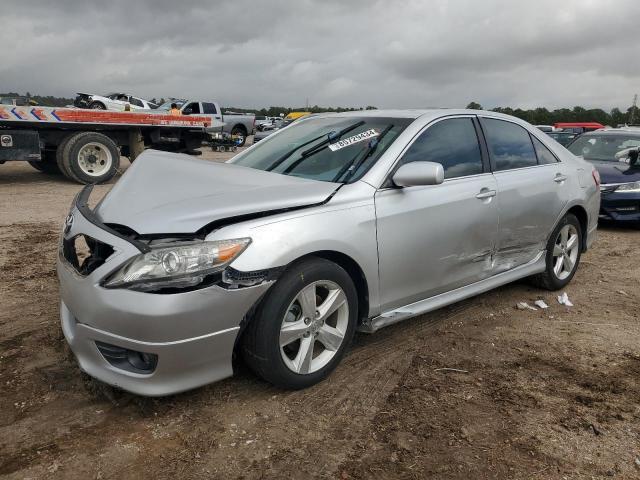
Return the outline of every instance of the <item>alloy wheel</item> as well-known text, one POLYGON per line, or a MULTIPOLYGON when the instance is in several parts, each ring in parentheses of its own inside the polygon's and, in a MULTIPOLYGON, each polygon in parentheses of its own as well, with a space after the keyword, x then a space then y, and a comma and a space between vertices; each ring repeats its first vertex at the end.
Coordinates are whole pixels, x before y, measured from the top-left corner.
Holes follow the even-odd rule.
POLYGON ((309 374, 319 370, 329 363, 336 354, 344 340, 349 322, 349 307, 346 295, 340 286, 330 281, 317 281, 305 287, 297 294, 287 310, 281 326, 279 339, 281 355, 286 366, 292 371, 299 374, 309 374))
POLYGON ((575 268, 579 252, 579 237, 577 229, 574 225, 566 224, 559 232, 556 239, 553 250, 553 270, 555 275, 559 280, 563 280, 570 276, 575 268))

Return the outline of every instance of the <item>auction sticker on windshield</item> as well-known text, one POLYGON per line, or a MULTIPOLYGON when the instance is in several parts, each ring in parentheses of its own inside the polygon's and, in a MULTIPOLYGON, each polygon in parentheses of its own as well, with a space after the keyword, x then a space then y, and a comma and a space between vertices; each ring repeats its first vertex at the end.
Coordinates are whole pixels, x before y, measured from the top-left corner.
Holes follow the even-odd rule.
POLYGON ((336 151, 343 148, 347 147, 353 144, 361 142, 379 135, 379 132, 374 129, 370 129, 356 135, 340 140, 337 142, 329 145, 330 151, 336 151))

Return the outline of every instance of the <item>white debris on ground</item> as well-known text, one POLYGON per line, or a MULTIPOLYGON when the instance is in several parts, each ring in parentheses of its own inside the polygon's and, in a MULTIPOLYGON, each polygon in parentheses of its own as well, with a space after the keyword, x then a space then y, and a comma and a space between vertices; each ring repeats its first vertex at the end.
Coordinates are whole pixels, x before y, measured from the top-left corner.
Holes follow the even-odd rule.
POLYGON ((547 304, 542 300, 536 300, 534 303, 535 305, 541 309, 545 309, 549 308, 547 304))
POLYGON ((537 311, 537 308, 533 307, 526 302, 519 302, 516 304, 516 308, 520 310, 530 310, 537 311))
POLYGON ((557 297, 558 303, 562 305, 564 305, 568 307, 572 307, 573 305, 574 304, 570 301, 566 292, 563 293, 563 294, 557 297))

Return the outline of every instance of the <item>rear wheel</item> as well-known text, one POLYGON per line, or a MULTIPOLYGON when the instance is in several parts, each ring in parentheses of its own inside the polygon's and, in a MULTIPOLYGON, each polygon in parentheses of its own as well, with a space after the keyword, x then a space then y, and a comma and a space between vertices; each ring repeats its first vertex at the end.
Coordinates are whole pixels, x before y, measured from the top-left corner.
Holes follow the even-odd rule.
POLYGON ((571 280, 575 274, 581 257, 582 236, 582 232, 580 224, 577 218, 572 214, 567 214, 561 221, 552 234, 547 244, 546 261, 546 268, 544 272, 532 278, 535 284, 540 287, 550 290, 559 290, 566 286, 571 280))
POLYGON ((312 258, 293 265, 272 288, 258 310, 256 316, 247 328, 243 340, 243 354, 248 365, 262 378, 280 387, 291 389, 306 388, 321 381, 334 370, 342 358, 354 334, 357 318, 357 294, 351 278, 344 269, 329 261, 318 258, 312 258))
POLYGON ((99 102, 92 102, 89 106, 90 109, 106 110, 106 106, 103 103, 99 102))
POLYGON ((80 183, 102 183, 111 179, 116 173, 119 167, 120 153, 117 146, 113 140, 105 135, 93 132, 84 132, 72 136, 59 147, 62 166, 68 177, 80 183))

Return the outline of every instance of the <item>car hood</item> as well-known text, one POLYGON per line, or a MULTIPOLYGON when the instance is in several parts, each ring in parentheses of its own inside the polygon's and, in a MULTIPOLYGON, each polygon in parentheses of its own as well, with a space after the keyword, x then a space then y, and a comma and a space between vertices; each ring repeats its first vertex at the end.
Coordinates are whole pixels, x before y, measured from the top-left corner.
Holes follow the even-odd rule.
POLYGON ((602 184, 609 184, 624 183, 640 181, 640 170, 637 166, 632 168, 627 164, 621 162, 595 161, 590 161, 597 169, 600 175, 602 184))
POLYGON ((103 223, 125 225, 139 234, 192 233, 213 222, 249 215, 280 211, 286 209, 315 205, 326 201, 339 186, 338 184, 298 178, 225 163, 218 163, 199 160, 185 155, 149 150, 138 157, 132 165, 97 206, 94 212, 103 223))

